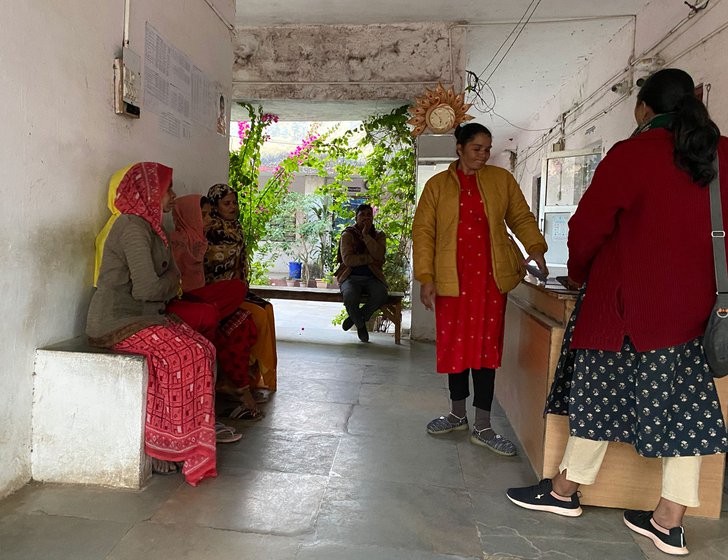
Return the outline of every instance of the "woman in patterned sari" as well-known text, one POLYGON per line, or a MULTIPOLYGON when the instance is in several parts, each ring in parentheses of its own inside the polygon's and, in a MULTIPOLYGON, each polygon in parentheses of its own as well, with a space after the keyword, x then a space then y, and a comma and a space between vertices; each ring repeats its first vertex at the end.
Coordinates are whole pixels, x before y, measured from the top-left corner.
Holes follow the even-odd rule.
MULTIPOLYGON (((207 231, 208 247, 204 260, 205 280, 209 283, 226 279, 238 279, 249 283, 249 267, 247 259, 245 237, 239 218, 237 195, 233 189, 224 184, 216 184, 210 188, 207 195, 212 207, 212 223, 207 231)), ((276 391, 276 379, 277 359, 275 333, 275 322, 272 303, 256 296, 249 291, 241 308, 251 312, 256 327, 258 339, 251 351, 251 360, 256 364, 260 374, 259 386, 266 388, 271 391, 276 391)))
POLYGON ((188 483, 195 486, 205 478, 216 476, 216 443, 213 388, 214 346, 203 336, 175 317, 164 314, 166 303, 177 295, 180 285, 180 276, 172 258, 169 242, 161 225, 163 209, 169 210, 174 200, 171 169, 159 163, 136 163, 119 171, 111 177, 108 201, 112 216, 97 238, 96 289, 89 307, 86 332, 92 345, 145 356, 149 370, 145 427, 145 453, 152 458, 153 470, 162 473, 176 472, 178 463, 183 463, 182 471, 188 483))

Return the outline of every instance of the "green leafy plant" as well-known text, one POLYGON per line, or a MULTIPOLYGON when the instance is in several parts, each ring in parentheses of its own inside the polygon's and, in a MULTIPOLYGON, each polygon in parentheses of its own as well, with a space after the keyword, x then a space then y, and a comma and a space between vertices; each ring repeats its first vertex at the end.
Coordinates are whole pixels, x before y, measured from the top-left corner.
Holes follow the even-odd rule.
POLYGON ((253 255, 259 253, 261 241, 266 237, 271 220, 278 213, 288 193, 289 188, 300 168, 318 163, 312 157, 313 148, 320 136, 312 132, 276 167, 271 177, 262 186, 259 182, 262 146, 269 139, 265 129, 279 120, 277 116, 263 112, 261 105, 256 108, 246 103, 238 103, 248 111, 249 120, 239 123, 240 148, 230 152, 229 185, 237 192, 240 205, 240 222, 245 233, 248 257, 250 262, 254 262, 253 255))
POLYGON ((277 251, 291 255, 296 261, 302 263, 302 280, 305 285, 312 278, 320 278, 326 266, 324 255, 330 244, 332 216, 329 210, 325 197, 317 194, 305 194, 294 192, 289 192, 280 206, 278 214, 271 220, 270 237, 273 241, 265 245, 269 246, 275 242, 277 251))

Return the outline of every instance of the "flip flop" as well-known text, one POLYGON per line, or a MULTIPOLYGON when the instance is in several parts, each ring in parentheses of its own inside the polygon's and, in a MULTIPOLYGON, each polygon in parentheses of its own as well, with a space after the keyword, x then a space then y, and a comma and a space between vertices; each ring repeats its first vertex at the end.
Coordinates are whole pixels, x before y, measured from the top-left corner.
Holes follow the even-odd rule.
POLYGON ((235 432, 234 428, 218 422, 215 424, 216 436, 216 443, 233 443, 238 441, 243 438, 242 434, 235 432))
POLYGON ((236 420, 261 421, 264 416, 263 412, 257 409, 251 409, 247 408, 243 405, 240 405, 224 412, 223 416, 236 420))

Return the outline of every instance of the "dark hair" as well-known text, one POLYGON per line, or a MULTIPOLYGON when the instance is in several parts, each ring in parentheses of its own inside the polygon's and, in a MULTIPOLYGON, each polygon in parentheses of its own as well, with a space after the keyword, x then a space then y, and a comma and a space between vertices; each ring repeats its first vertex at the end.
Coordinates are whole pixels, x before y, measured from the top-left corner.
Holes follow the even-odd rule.
POLYGON ((645 82, 638 94, 638 101, 642 101, 657 114, 671 113, 673 117, 670 128, 674 136, 674 163, 678 168, 687 172, 692 180, 703 186, 708 185, 715 175, 713 164, 717 151, 720 135, 719 128, 711 119, 706 107, 695 95, 695 87, 693 79, 685 71, 677 69, 663 69, 650 76, 645 82))
POLYGON ((477 135, 482 133, 492 138, 492 135, 488 128, 481 124, 477 123, 468 123, 470 124, 461 125, 455 128, 454 135, 456 139, 456 143, 464 146, 469 142, 477 135))
POLYGON ((365 203, 361 203, 356 209, 355 215, 356 214, 357 215, 361 212, 367 210, 372 211, 373 213, 373 209, 371 205, 365 203))
POLYGON ((205 196, 201 196, 199 204, 201 209, 204 205, 212 205, 210 200, 209 198, 205 196))
MULTIPOLYGON (((356 209, 355 215, 358 216, 360 212, 367 210, 371 211, 373 214, 373 210, 372 206, 366 203, 361 203, 356 209)), ((371 236, 375 236, 377 235, 377 231, 374 225, 372 225, 370 233, 371 236)))

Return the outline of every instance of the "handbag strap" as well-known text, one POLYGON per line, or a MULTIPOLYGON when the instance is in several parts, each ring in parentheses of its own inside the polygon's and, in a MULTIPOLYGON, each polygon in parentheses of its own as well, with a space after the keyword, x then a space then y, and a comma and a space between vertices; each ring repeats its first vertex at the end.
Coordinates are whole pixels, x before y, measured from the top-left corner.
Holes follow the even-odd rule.
POLYGON ((726 235, 724 230, 720 189, 719 162, 717 151, 716 157, 714 161, 715 175, 709 186, 710 192, 711 221, 712 227, 711 235, 712 239, 715 272, 717 292, 718 296, 728 294, 728 263, 726 256, 725 239, 726 235))

